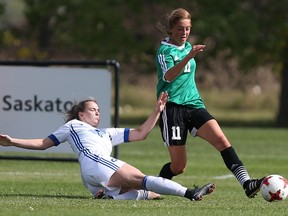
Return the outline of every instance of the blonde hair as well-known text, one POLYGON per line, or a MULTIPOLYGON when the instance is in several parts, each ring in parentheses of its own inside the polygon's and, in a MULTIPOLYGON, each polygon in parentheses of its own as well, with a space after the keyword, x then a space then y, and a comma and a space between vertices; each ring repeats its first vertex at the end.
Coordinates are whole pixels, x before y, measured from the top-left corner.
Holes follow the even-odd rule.
POLYGON ((189 12, 186 10, 182 8, 178 8, 174 10, 171 13, 166 15, 166 17, 165 24, 162 24, 159 20, 156 25, 162 32, 168 34, 168 36, 171 32, 170 31, 176 24, 179 20, 186 19, 190 19, 191 21, 191 16, 189 12))

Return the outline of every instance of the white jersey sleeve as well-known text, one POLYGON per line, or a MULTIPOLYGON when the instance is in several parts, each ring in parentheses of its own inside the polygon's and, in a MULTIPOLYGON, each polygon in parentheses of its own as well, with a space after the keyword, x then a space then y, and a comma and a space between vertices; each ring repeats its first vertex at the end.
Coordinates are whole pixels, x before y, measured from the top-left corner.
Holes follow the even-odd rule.
POLYGON ((100 155, 110 155, 112 151, 112 147, 121 144, 119 143, 129 142, 129 136, 130 128, 95 128, 88 124, 75 119, 68 122, 62 126, 57 130, 50 135, 48 137, 57 145, 64 142, 68 141, 73 151, 77 155, 82 152, 89 152, 93 154, 100 155))
POLYGON ((129 142, 129 136, 130 128, 104 128, 100 130, 102 131, 109 134, 110 139, 113 146, 119 145, 120 144, 124 142, 129 142))

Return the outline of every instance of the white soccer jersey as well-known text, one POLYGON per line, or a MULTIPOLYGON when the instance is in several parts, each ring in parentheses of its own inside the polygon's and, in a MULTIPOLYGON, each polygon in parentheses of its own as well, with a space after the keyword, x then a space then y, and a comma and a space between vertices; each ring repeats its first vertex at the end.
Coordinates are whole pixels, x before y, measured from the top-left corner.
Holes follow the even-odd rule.
POLYGON ((104 128, 102 129, 93 127, 86 123, 75 119, 68 122, 62 126, 48 137, 57 145, 64 142, 68 141, 79 160, 80 153, 82 153, 89 158, 91 155, 104 156, 110 156, 112 151, 112 147, 124 142, 128 142, 129 133, 130 129, 128 128, 104 128))
POLYGON ((112 147, 124 142, 129 142, 129 128, 96 128, 84 122, 75 119, 66 123, 57 130, 48 136, 56 145, 68 141, 70 145, 77 157, 80 164, 81 175, 84 186, 94 195, 100 190, 104 190, 105 193, 110 196, 117 196, 121 190, 121 187, 109 187, 107 185, 111 177, 125 162, 111 157, 112 147))

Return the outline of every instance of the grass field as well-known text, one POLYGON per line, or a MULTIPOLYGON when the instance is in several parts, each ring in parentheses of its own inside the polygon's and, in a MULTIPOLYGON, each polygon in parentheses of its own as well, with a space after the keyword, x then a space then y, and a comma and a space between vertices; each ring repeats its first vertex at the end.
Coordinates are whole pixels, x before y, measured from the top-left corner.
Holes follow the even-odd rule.
MULTIPOLYGON (((11 215, 78 215, 138 215, 158 215, 217 215, 226 216, 251 215, 255 216, 266 215, 287 215, 288 209, 288 199, 282 202, 268 203, 259 195, 253 199, 246 198, 241 186, 225 167, 219 154, 210 146, 198 138, 188 138, 187 152, 189 160, 187 169, 185 173, 173 179, 186 186, 191 186, 195 184, 201 185, 207 182, 212 181, 216 183, 217 187, 214 193, 206 197, 200 202, 192 202, 187 199, 165 195, 162 200, 146 201, 126 201, 104 200, 94 200, 86 189, 82 186, 78 163, 68 162, 57 162, 10 160, 0 160, 0 215, 6 216, 11 215)), ((288 145, 288 129, 256 128, 222 128, 234 146, 250 173, 251 177, 261 177, 269 174, 276 173, 288 178, 288 159, 287 155, 288 145)), ((145 141, 132 144, 125 144, 119 147, 119 157, 125 161, 132 164, 142 170, 145 174, 156 175, 164 163, 169 160, 167 151, 160 140, 160 130, 156 127, 145 141)), ((8 153, 1 153, 2 156, 8 153)))

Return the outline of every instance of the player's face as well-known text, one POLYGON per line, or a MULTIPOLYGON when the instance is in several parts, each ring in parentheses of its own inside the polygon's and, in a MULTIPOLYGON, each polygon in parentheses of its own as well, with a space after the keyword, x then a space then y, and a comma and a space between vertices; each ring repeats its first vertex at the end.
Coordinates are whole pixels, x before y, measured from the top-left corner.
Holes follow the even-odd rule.
POLYGON ((190 33, 191 25, 191 20, 189 19, 180 19, 171 30, 171 43, 176 45, 179 46, 183 45, 188 39, 190 33))
POLYGON ((91 101, 87 101, 85 105, 86 105, 85 108, 84 112, 80 112, 79 115, 80 120, 89 124, 94 127, 98 127, 100 120, 100 111, 98 106, 95 102, 91 101))

